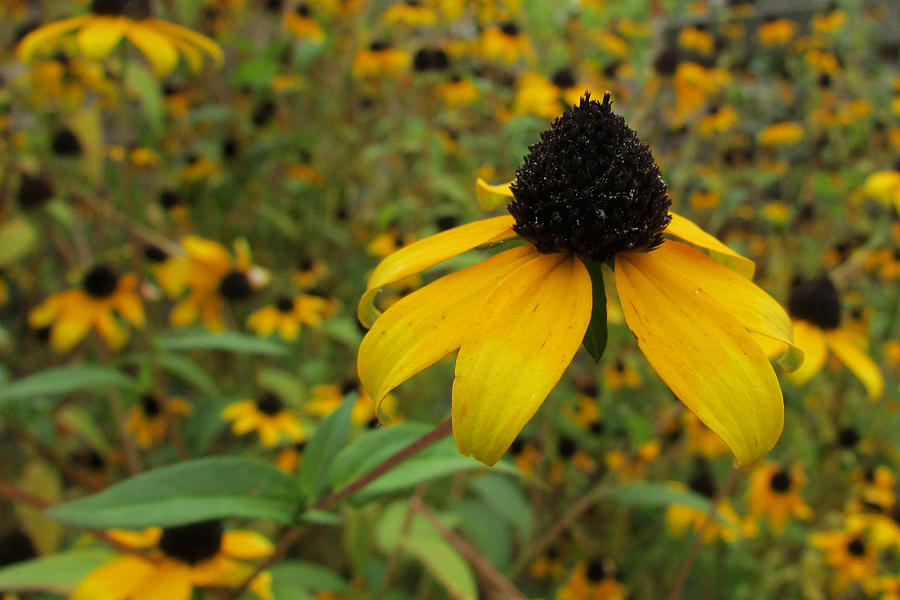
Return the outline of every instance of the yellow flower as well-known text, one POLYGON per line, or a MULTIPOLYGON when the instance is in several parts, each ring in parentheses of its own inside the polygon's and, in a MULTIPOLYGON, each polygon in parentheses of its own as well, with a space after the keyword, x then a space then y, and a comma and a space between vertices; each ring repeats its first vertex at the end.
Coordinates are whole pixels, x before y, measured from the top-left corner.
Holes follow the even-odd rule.
POLYGON ((312 14, 311 9, 307 3, 302 2, 297 5, 293 11, 286 12, 284 16, 284 23, 286 28, 298 38, 318 42, 324 38, 324 34, 320 26, 312 14))
POLYGON ((477 86, 469 80, 454 76, 448 81, 438 84, 435 89, 437 93, 448 107, 455 107, 468 106, 477 100, 479 96, 479 90, 477 86))
POLYGON ((513 112, 518 115, 527 114, 547 118, 552 118, 560 114, 561 108, 559 89, 547 78, 540 74, 531 72, 526 72, 519 77, 516 84, 516 93, 513 105, 513 112))
MULTIPOLYGON (((165 528, 150 528, 140 532, 116 530, 106 533, 121 545, 145 552, 119 556, 88 574, 71 595, 71 600, 141 600, 155 598, 170 600, 189 600, 195 587, 236 587, 253 573, 252 565, 240 561, 262 558, 270 555, 274 549, 270 541, 256 532, 243 530, 224 531, 220 521, 206 521, 191 524, 165 528)), ((271 574, 263 572, 252 580, 250 587, 260 599, 271 600, 271 574)))
POLYGON ((150 394, 141 397, 139 401, 130 410, 125 426, 126 430, 135 436, 139 447, 145 449, 157 444, 164 439, 169 427, 177 417, 190 414, 192 408, 185 400, 175 397, 167 398, 162 400, 150 394))
POLYGON ((888 205, 893 205, 900 214, 900 171, 894 170, 877 171, 868 176, 863 185, 862 189, 863 193, 876 199, 888 205))
POLYGON ((582 562, 577 565, 568 579, 556 594, 556 600, 625 600, 627 593, 626 588, 616 579, 614 571, 602 561, 597 559, 586 562, 582 562))
POLYGON ((278 469, 286 473, 295 473, 299 467, 302 458, 302 454, 305 449, 306 443, 304 440, 281 449, 276 456, 275 462, 278 469))
POLYGON ((268 278, 267 272, 259 268, 252 266, 249 247, 245 240, 238 240, 235 244, 235 260, 231 258, 225 248, 218 243, 195 236, 187 236, 180 242, 186 255, 170 258, 156 268, 155 272, 160 284, 170 297, 177 298, 190 289, 189 294, 175 306, 168 317, 172 326, 186 326, 200 319, 210 330, 217 331, 224 329, 223 309, 226 300, 241 300, 250 296, 255 289, 264 285, 268 278))
POLYGON ((403 70, 408 67, 411 61, 411 56, 407 52, 394 48, 385 41, 375 41, 366 49, 359 50, 354 57, 352 67, 352 74, 357 78, 373 77, 383 75, 391 75, 403 70))
POLYGON ((803 140, 805 133, 801 125, 794 122, 780 122, 768 126, 757 133, 757 140, 761 145, 770 146, 787 146, 794 145, 803 140))
POLYGON ((810 536, 810 544, 814 547, 821 549, 825 554, 826 563, 837 569, 834 585, 835 591, 839 592, 854 582, 862 582, 876 574, 876 557, 872 547, 866 543, 861 531, 851 530, 847 531, 841 530, 824 533, 817 533, 810 536))
POLYGON ((806 483, 805 476, 799 465, 795 465, 788 470, 775 463, 766 463, 756 468, 751 475, 748 493, 749 512, 756 517, 766 516, 773 532, 781 533, 791 517, 807 520, 812 517, 812 511, 800 495, 800 491, 806 483))
POLYGON ((322 297, 301 294, 293 298, 284 295, 278 299, 275 305, 270 305, 258 310, 250 315, 247 320, 247 327, 262 336, 268 336, 277 330, 281 337, 289 341, 295 341, 300 334, 301 324, 305 324, 313 327, 319 327, 330 309, 330 302, 322 297))
POLYGON ((418 0, 406 0, 396 3, 389 7, 382 17, 383 22, 387 25, 403 24, 414 27, 433 25, 437 22, 437 14, 431 9, 422 5, 422 2, 418 0))
POLYGON ((769 450, 779 437, 783 421, 782 395, 775 373, 757 341, 767 336, 791 345, 790 321, 782 307, 748 279, 754 265, 686 219, 668 212, 671 201, 650 151, 612 110, 608 94, 601 103, 585 97, 580 105, 563 114, 531 149, 513 184, 499 187, 509 199, 510 216, 495 217, 451 229, 409 245, 384 259, 373 273, 357 309, 360 321, 371 328, 361 345, 357 362, 360 379, 377 403, 392 389, 458 348, 452 396, 453 432, 460 452, 492 465, 500 458, 558 381, 584 339, 594 302, 588 264, 599 273, 600 263, 613 263, 615 284, 627 323, 652 366, 678 397, 727 443, 743 465, 769 450), (372 303, 380 289, 478 246, 517 238, 522 244, 436 281, 399 300, 380 316, 372 303), (691 246, 664 238, 664 234, 677 236, 708 250, 738 269, 738 273, 691 246))
MULTIPOLYGON (((303 409, 305 413, 319 418, 327 416, 339 407, 346 395, 357 390, 357 383, 352 381, 347 383, 342 387, 332 384, 319 385, 313 388, 311 398, 304 404, 303 409)), ((354 405, 351 415, 351 423, 373 427, 379 425, 379 418, 375 411, 375 405, 371 398, 365 390, 359 390, 359 395, 354 405)), ((389 393, 378 408, 384 416, 393 421, 397 417, 396 410, 396 398, 389 393)))
POLYGON ((104 265, 98 265, 86 273, 79 288, 75 288, 53 295, 29 312, 29 325, 37 329, 51 326, 50 339, 51 345, 57 352, 66 352, 80 342, 93 327, 111 349, 119 349, 124 346, 129 337, 128 331, 117 321, 116 313, 136 327, 143 327, 145 323, 143 306, 137 292, 138 278, 130 274, 120 276, 104 265))
POLYGON ((255 400, 245 400, 233 403, 223 410, 222 415, 225 420, 232 422, 232 432, 238 436, 257 431, 264 446, 273 447, 286 435, 290 440, 297 442, 305 440, 305 432, 297 417, 289 411, 282 400, 273 393, 266 393, 255 400))
POLYGON ((795 384, 800 385, 811 379, 825 364, 829 349, 858 377, 866 388, 870 399, 876 399, 883 393, 884 381, 878 366, 861 350, 855 334, 846 328, 841 328, 841 302, 834 285, 826 275, 805 281, 795 280, 787 306, 793 322, 794 343, 804 354, 803 364, 788 376, 795 384))
POLYGON ((836 9, 825 15, 818 15, 812 18, 812 28, 816 31, 822 33, 831 33, 842 28, 846 22, 846 15, 844 11, 836 9))
POLYGON ((37 50, 52 50, 59 39, 75 32, 79 51, 88 58, 99 61, 105 60, 122 39, 126 38, 140 50, 150 62, 156 74, 161 77, 170 73, 176 66, 181 54, 192 72, 199 72, 203 66, 204 54, 209 55, 218 67, 224 62, 223 51, 214 41, 191 30, 153 17, 151 0, 92 0, 90 8, 91 14, 61 20, 42 26, 28 34, 20 43, 17 50, 22 60, 29 61, 37 50))
POLYGON ((633 366, 627 364, 620 359, 617 359, 604 369, 604 381, 608 390, 616 390, 622 387, 626 387, 632 389, 637 389, 641 387, 642 382, 639 374, 633 366))
MULTIPOLYGON (((708 544, 716 540, 733 541, 745 536, 750 537, 754 534, 752 527, 743 523, 727 499, 723 498, 716 507, 716 516, 708 522, 708 511, 684 505, 676 504, 671 505, 667 508, 665 518, 667 529, 672 536, 680 536, 690 530, 698 531, 705 526, 703 541, 708 544)), ((716 494, 714 483, 709 473, 702 469, 692 478, 687 487, 678 482, 669 482, 669 486, 676 490, 683 491, 688 489, 713 501, 716 494)))
POLYGON ((708 30, 695 27, 686 27, 679 32, 678 43, 681 48, 690 51, 695 51, 701 54, 708 54, 713 50, 715 41, 713 36, 708 30))
POLYGON ((704 137, 710 137, 717 133, 726 133, 734 128, 739 121, 738 113, 732 108, 728 107, 724 107, 716 110, 713 110, 702 119, 698 125, 698 132, 704 137))
POLYGON ((714 433, 707 427, 691 412, 685 412, 682 416, 686 441, 686 447, 689 454, 702 456, 707 458, 711 458, 728 453, 728 448, 719 436, 714 433))
POLYGON ((793 21, 786 19, 771 19, 760 26, 757 35, 760 42, 763 46, 774 46, 787 44, 794 36, 796 32, 796 25, 793 21))
POLYGON ((489 59, 498 60, 510 64, 514 63, 523 57, 527 59, 533 57, 533 49, 528 39, 520 30, 516 23, 510 21, 497 26, 490 26, 483 31, 480 38, 481 49, 484 56, 489 59))

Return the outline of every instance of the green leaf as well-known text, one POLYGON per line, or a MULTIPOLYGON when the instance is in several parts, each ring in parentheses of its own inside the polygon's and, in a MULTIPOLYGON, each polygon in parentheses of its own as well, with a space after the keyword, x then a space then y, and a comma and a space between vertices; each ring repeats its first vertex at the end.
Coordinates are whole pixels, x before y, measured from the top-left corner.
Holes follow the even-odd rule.
POLYGON ((363 433, 349 445, 342 449, 336 457, 330 471, 329 483, 335 488, 344 486, 384 461, 395 453, 432 430, 432 426, 425 424, 406 422, 381 428, 363 433))
MULTIPOLYGON (((447 591, 455 600, 474 600, 477 596, 477 589, 474 576, 468 564, 456 550, 442 538, 438 530, 420 515, 414 513, 409 520, 409 525, 404 533, 404 525, 407 520, 408 502, 400 501, 387 506, 379 521, 376 538, 381 550, 389 555, 399 548, 422 563, 429 572, 447 591)), ((438 517, 445 526, 450 527, 454 526, 454 520, 438 514, 438 517)))
POLYGON ((525 497, 516 479, 503 475, 490 473, 482 476, 474 477, 469 481, 469 488, 476 492, 482 501, 492 508, 516 529, 521 540, 529 539, 534 520, 530 502, 525 497))
POLYGON ((102 529, 119 528, 165 527, 228 516, 263 519, 284 523, 293 522, 300 500, 293 478, 269 464, 238 457, 213 457, 186 462, 144 473, 115 485, 97 494, 56 506, 49 511, 50 516, 76 526, 102 529))
POLYGON ((310 510, 303 513, 300 517, 300 521, 324 525, 340 525, 343 521, 340 515, 324 510, 310 510))
POLYGON ((513 539, 508 523, 503 517, 503 513, 489 507, 483 503, 475 500, 463 500, 457 505, 453 507, 453 513, 460 516, 460 530, 486 558, 502 572, 511 564, 514 546, 513 539))
POLYGON ((607 328, 607 302, 602 272, 602 263, 588 260, 583 262, 587 268, 591 278, 593 302, 590 322, 585 334, 583 344, 585 348, 595 361, 599 363, 605 351, 608 333, 607 328))
POLYGON ((11 400, 32 398, 37 396, 58 395, 66 394, 77 390, 107 388, 127 388, 133 385, 133 380, 121 372, 113 368, 87 365, 71 365, 51 368, 23 378, 0 387, 0 403, 11 400))
POLYGON ((260 388, 273 392, 293 408, 299 408, 299 405, 305 396, 305 391, 302 383, 295 375, 286 371, 267 367, 260 369, 257 375, 257 383, 260 388))
POLYGON ((13 263, 33 250, 38 240, 37 233, 29 221, 23 218, 15 218, 0 226, 0 267, 13 263))
POLYGON ((91 412, 80 406, 70 404, 62 407, 56 412, 57 419, 69 429, 77 434, 85 441, 103 454, 111 452, 112 448, 108 436, 96 422, 91 412))
POLYGON ((166 351, 217 350, 246 354, 252 354, 276 356, 288 353, 288 347, 271 339, 265 339, 237 332, 225 332, 217 333, 201 331, 186 332, 167 332, 156 336, 156 343, 159 348, 166 351))
MULTIPOLYGON (((273 591, 282 586, 288 586, 294 590, 313 593, 322 591, 343 594, 348 594, 352 592, 352 588, 348 582, 337 573, 326 567, 314 563, 298 561, 283 561, 269 569, 273 579, 273 591)), ((284 597, 293 600, 294 596, 274 594, 277 599, 284 597)))
MULTIPOLYGON (((23 503, 14 503, 13 508, 20 523, 37 549, 37 553, 41 555, 49 555, 56 551, 63 532, 63 525, 45 515, 44 511, 23 503)), ((36 458, 30 460, 23 470, 19 486, 24 491, 45 499, 52 504, 60 500, 62 493, 62 483, 59 471, 42 460, 36 458)))
MULTIPOLYGON (((699 494, 689 490, 682 490, 664 484, 649 482, 632 482, 603 493, 602 497, 612 499, 630 505, 652 507, 666 507, 672 505, 685 506, 705 513, 710 510, 711 504, 709 499, 699 494)), ((720 523, 727 526, 734 526, 717 513, 716 520, 720 523)))
POLYGON ((339 407, 330 414, 319 424, 304 451, 298 477, 300 488, 305 495, 315 498, 325 489, 328 481, 328 473, 334 459, 347 442, 349 438, 352 412, 357 398, 357 394, 350 394, 339 407))
POLYGON ((91 572, 117 555, 108 549, 82 549, 39 558, 10 565, 0 570, 0 589, 12 592, 43 591, 68 594, 91 572))
POLYGON ((144 114, 145 120, 150 126, 141 129, 158 132, 164 124, 166 110, 162 94, 162 89, 157 78, 153 76, 150 70, 134 60, 126 71, 127 86, 134 95, 138 99, 144 114))
POLYGON ((193 385, 200 391, 207 396, 216 397, 220 396, 220 392, 216 383, 199 365, 187 358, 181 355, 164 353, 159 355, 156 359, 158 364, 161 368, 193 385))

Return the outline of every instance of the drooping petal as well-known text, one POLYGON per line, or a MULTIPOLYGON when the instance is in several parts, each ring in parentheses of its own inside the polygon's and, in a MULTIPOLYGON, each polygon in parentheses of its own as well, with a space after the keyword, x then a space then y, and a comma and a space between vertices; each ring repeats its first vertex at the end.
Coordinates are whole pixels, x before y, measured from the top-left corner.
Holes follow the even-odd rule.
POLYGON ((127 555, 116 559, 96 569, 80 582, 71 597, 72 600, 120 600, 124 598, 131 598, 133 593, 142 586, 144 582, 154 574, 156 567, 152 562, 134 555, 127 555))
POLYGON ((824 332, 819 328, 803 320, 795 320, 793 324, 794 343, 804 354, 804 360, 798 369, 788 374, 788 378, 796 385, 801 385, 810 379, 822 369, 827 357, 827 347, 824 332))
POLYGON ((87 57, 93 60, 101 61, 106 59, 112 50, 121 40, 128 25, 128 20, 120 17, 95 17, 78 32, 77 39, 80 51, 87 57))
POLYGON ((452 397, 453 431, 460 451, 491 466, 498 461, 559 380, 581 344, 591 316, 592 290, 590 275, 580 260, 564 254, 541 254, 511 272, 486 299, 477 319, 467 328, 457 359, 452 397))
POLYGON ((678 272, 655 252, 645 253, 626 253, 616 256, 615 281, 627 324, 636 337, 640 348, 654 369, 682 402, 727 443, 739 463, 748 464, 770 449, 780 436, 783 425, 783 401, 777 378, 765 355, 739 321, 720 308, 709 294, 678 272))
POLYGON ((677 271, 693 282, 726 311, 734 317, 747 329, 787 345, 792 345, 792 325, 787 312, 770 296, 750 280, 740 275, 699 251, 683 243, 672 241, 666 241, 654 251, 654 257, 665 261, 677 271))
POLYGON ((24 61, 29 61, 35 52, 42 46, 59 37, 64 35, 76 29, 90 19, 92 15, 84 15, 54 22, 44 25, 31 32, 23 38, 17 48, 18 55, 24 61))
POLYGON ((689 219, 671 212, 672 220, 664 233, 678 237, 690 243, 709 250, 716 255, 728 266, 748 279, 752 279, 755 271, 755 264, 749 259, 736 252, 713 236, 703 230, 689 219))
POLYGON ((374 306, 374 300, 381 287, 419 273, 448 259, 483 244, 516 236, 511 228, 514 222, 513 216, 501 216, 478 221, 448 230, 420 240, 398 250, 385 258, 376 268, 370 278, 367 289, 360 300, 358 307, 358 318, 363 325, 370 327, 379 315, 374 306))
POLYGON ((358 356, 358 369, 360 380, 378 405, 390 390, 436 362, 460 346, 463 336, 482 309, 485 300, 503 278, 521 265, 537 256, 532 246, 521 246, 503 252, 463 270, 444 276, 398 301, 381 315, 361 343, 358 356))
POLYGON ((99 311, 95 316, 95 326, 97 331, 111 349, 118 350, 122 348, 127 342, 129 338, 128 330, 123 327, 115 318, 110 311, 99 311))
POLYGON ((93 320, 88 316, 81 314, 77 311, 68 311, 61 316, 52 326, 50 339, 51 346, 58 352, 65 352, 71 349, 83 339, 88 333, 91 327, 93 320))
POLYGON ((845 330, 840 329, 825 332, 828 345, 837 357, 859 378, 866 388, 870 399, 874 400, 881 396, 884 390, 884 380, 877 364, 855 344, 852 335, 845 330))
POLYGON ((254 531, 248 530, 236 530, 224 533, 222 540, 222 552, 229 557, 248 560, 264 557, 270 555, 274 550, 274 546, 270 540, 264 536, 254 531))
POLYGON ((510 187, 511 182, 503 184, 491 185, 479 177, 476 181, 476 195, 480 206, 485 210, 492 210, 502 205, 509 198, 513 197, 510 187))
POLYGON ((188 565, 171 561, 165 561, 157 570, 153 577, 148 578, 134 593, 128 600, 190 600, 194 586, 191 581, 191 571, 188 565))
POLYGON ((146 57, 150 62, 156 75, 162 77, 167 75, 176 67, 178 60, 178 52, 175 46, 168 37, 159 33, 152 28, 142 23, 134 23, 127 29, 127 35, 129 39, 146 57))
POLYGON ((150 26, 163 33, 170 36, 180 38, 207 53, 214 60, 216 67, 221 67, 224 62, 224 54, 221 47, 211 39, 201 34, 195 32, 187 28, 159 19, 149 19, 150 26))
POLYGON ((139 296, 134 293, 117 293, 113 303, 116 309, 123 317, 133 325, 137 327, 143 327, 145 324, 145 315, 142 303, 139 296))

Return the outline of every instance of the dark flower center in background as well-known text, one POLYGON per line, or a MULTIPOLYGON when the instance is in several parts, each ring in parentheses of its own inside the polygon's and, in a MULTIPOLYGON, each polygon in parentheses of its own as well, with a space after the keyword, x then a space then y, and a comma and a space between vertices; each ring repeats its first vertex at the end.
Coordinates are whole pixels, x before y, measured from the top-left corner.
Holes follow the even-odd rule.
POLYGON ((220 283, 219 288, 220 294, 225 298, 229 300, 240 300, 248 298, 252 293, 252 287, 246 274, 243 271, 233 270, 223 277, 220 283))
POLYGON ((282 313, 289 313, 293 311, 295 304, 294 299, 287 296, 283 296, 277 299, 276 306, 278 311, 282 313))
POLYGON ((571 438, 567 436, 563 436, 558 440, 557 449, 560 457, 567 459, 571 457, 575 452, 577 448, 575 441, 571 438))
POLYGON ((118 284, 118 276, 110 268, 105 265, 98 265, 90 270, 83 278, 82 287, 91 297, 99 299, 107 298, 113 294, 118 284))
POLYGON ((18 529, 0 537, 0 567, 35 558, 37 555, 36 550, 30 538, 18 529))
POLYGON ((173 190, 164 190, 160 193, 159 200, 160 204, 164 209, 170 210, 183 203, 180 194, 173 190))
POLYGON ((790 473, 784 469, 780 469, 771 476, 770 481, 770 488, 774 491, 780 493, 786 492, 791 488, 792 480, 790 473))
POLYGON ((256 400, 257 409, 264 414, 270 416, 274 416, 280 413, 284 408, 284 403, 279 397, 271 393, 267 393, 256 400))
POLYGON ((142 410, 147 417, 154 417, 158 415, 162 412, 162 407, 159 401, 155 396, 149 395, 145 395, 140 398, 142 410))
POLYGON ((374 52, 378 52, 386 50, 391 47, 389 43, 381 40, 377 40, 370 43, 369 49, 374 52))
POLYGON ((519 35, 519 28, 517 24, 513 22, 509 21, 500 25, 500 29, 503 34, 510 37, 514 37, 519 35))
POLYGON ((852 448, 860 441, 860 437, 857 431, 851 427, 845 427, 840 430, 838 434, 838 441, 841 446, 847 448, 852 448))
POLYGON ((589 581, 593 583, 598 583, 603 580, 609 575, 603 561, 595 559, 590 561, 586 570, 586 576, 589 581))
POLYGON ((52 140, 52 149, 55 154, 59 156, 65 156, 72 157, 80 155, 82 151, 82 147, 78 138, 70 129, 64 128, 55 133, 52 140))
POLYGON ((552 75, 552 83, 559 88, 568 88, 573 87, 576 83, 575 77, 568 68, 562 68, 552 75))
POLYGON ((341 396, 343 397, 351 393, 357 392, 359 388, 359 383, 355 380, 347 380, 342 384, 341 391, 341 396))
POLYGON ((413 64, 415 71, 438 70, 445 70, 449 65, 449 59, 445 51, 439 48, 421 48, 414 56, 413 64))
POLYGON ((301 3, 296 6, 295 11, 296 14, 302 17, 311 17, 311 9, 307 3, 301 3))
POLYGON ((688 486, 691 490, 708 498, 714 498, 716 490, 714 481, 711 474, 708 470, 702 470, 693 476, 688 483, 688 486))
POLYGON ((865 546, 863 542, 860 538, 855 538, 846 544, 847 552, 853 556, 863 556, 865 553, 865 546))
POLYGON ((660 51, 654 61, 653 65, 658 74, 665 76, 672 76, 676 72, 680 59, 677 48, 673 47, 667 47, 660 51))
POLYGON ((839 297, 836 289, 827 275, 823 275, 806 281, 797 279, 793 282, 788 304, 788 309, 791 316, 795 318, 805 320, 824 330, 837 328, 840 324, 841 318, 841 307, 839 297))
POLYGON ((46 178, 39 176, 31 176, 23 173, 18 193, 18 204, 24 209, 31 209, 40 207, 52 198, 54 194, 54 190, 50 183, 46 178))
POLYGON ((221 521, 215 520, 210 520, 197 523, 174 527, 164 528, 158 547, 169 557, 191 565, 194 565, 215 556, 220 551, 223 534, 223 527, 221 521))
POLYGON ((125 16, 132 19, 145 19, 151 17, 153 12, 150 0, 93 0, 90 9, 92 13, 106 15, 125 16))
POLYGON ((144 247, 144 256, 146 260, 155 263, 161 263, 168 259, 168 255, 165 251, 154 245, 148 245, 144 247))
POLYGON ((542 133, 540 141, 531 145, 511 187, 515 199, 507 206, 516 221, 513 229, 543 253, 562 252, 597 261, 606 261, 622 251, 651 250, 663 242, 662 233, 672 219, 667 213, 672 201, 667 194, 667 188, 649 148, 625 122, 623 118, 613 113, 609 94, 604 95, 603 103, 591 100, 587 92, 579 104, 554 120, 550 129, 542 133))

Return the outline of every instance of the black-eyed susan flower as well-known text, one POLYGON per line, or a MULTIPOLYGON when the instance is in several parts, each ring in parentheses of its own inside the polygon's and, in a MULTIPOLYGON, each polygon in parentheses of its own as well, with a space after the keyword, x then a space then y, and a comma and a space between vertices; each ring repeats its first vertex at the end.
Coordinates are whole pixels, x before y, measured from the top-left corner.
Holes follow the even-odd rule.
POLYGON ((627 590, 623 584, 617 580, 615 571, 611 564, 598 559, 580 562, 573 570, 571 575, 556 594, 556 600, 624 600, 627 596, 627 590))
POLYGON ((614 390, 624 387, 631 389, 636 389, 641 387, 642 381, 638 372, 633 366, 627 363, 620 358, 618 358, 604 368, 604 382, 607 389, 614 390))
MULTIPOLYGON (((124 546, 143 551, 144 555, 134 554, 121 555, 92 571, 79 584, 71 596, 72 600, 143 600, 147 599, 190 600, 195 587, 237 587, 253 573, 253 566, 245 561, 268 557, 275 549, 270 541, 260 534, 247 530, 225 531, 220 521, 204 521, 191 524, 165 528, 150 528, 139 532, 118 530, 107 532, 108 536, 124 546)), ((271 574, 264 572, 254 578, 249 587, 264 600, 271 600, 271 574)))
POLYGON ((385 11, 382 19, 386 25, 402 24, 412 27, 417 27, 433 25, 437 22, 438 16, 436 12, 419 0, 404 0, 393 4, 385 11))
POLYGON ((788 306, 794 328, 794 344, 803 351, 805 357, 802 365, 788 376, 795 383, 799 385, 811 379, 825 364, 829 350, 857 376, 866 388, 871 399, 879 398, 884 389, 884 380, 878 367, 860 347, 858 337, 845 328, 841 328, 841 303, 836 289, 827 274, 807 280, 796 280, 792 286, 788 306))
POLYGON ((460 451, 491 465, 499 459, 555 386, 583 340, 592 312, 592 282, 586 264, 611 263, 625 319, 647 359, 676 395, 728 444, 740 463, 750 462, 773 446, 782 429, 783 405, 777 378, 756 338, 764 335, 791 344, 790 321, 784 310, 749 279, 687 244, 666 239, 663 234, 675 235, 709 250, 749 275, 753 264, 681 216, 669 215, 670 197, 649 149, 612 109, 609 94, 600 103, 587 97, 556 120, 526 157, 514 183, 503 189, 511 215, 491 218, 442 232, 408 246, 384 259, 373 273, 357 310, 361 323, 372 327, 359 348, 358 367, 361 381, 378 403, 393 388, 458 348, 452 399, 453 433, 460 451), (523 243, 464 270, 447 275, 401 299, 379 316, 372 303, 380 289, 480 245, 518 237, 523 243))
POLYGON ((654 439, 642 443, 635 449, 629 452, 618 450, 608 452, 604 457, 604 464, 614 473, 621 482, 625 482, 643 479, 648 466, 658 457, 661 450, 660 442, 654 439))
POLYGON ((757 32, 757 38, 762 45, 767 47, 780 46, 784 45, 791 41, 796 33, 797 27, 796 22, 783 18, 768 18, 759 28, 757 32))
POLYGON ((812 510, 806 503, 800 493, 806 481, 802 468, 798 465, 786 468, 774 463, 767 463, 757 467, 751 475, 748 493, 748 502, 750 514, 754 517, 766 517, 773 532, 781 533, 791 517, 806 520, 812 518, 812 510))
POLYGON ((686 450, 691 454, 707 458, 712 458, 723 455, 728 453, 728 448, 720 437, 714 433, 706 426, 691 412, 684 412, 682 418, 685 437, 686 450))
POLYGON ((700 54, 709 54, 713 50, 715 42, 714 36, 706 27, 696 26, 691 26, 681 30, 678 37, 678 45, 685 50, 696 52, 700 54))
POLYGON ((131 409, 126 420, 125 428, 134 436, 139 447, 145 449, 161 442, 165 437, 174 420, 191 412, 191 407, 184 399, 176 397, 165 398, 161 399, 151 394, 144 394, 131 409))
POLYGON ((867 177, 862 187, 863 193, 879 200, 889 206, 894 206, 900 215, 900 170, 885 170, 873 173, 867 177))
POLYGON ((29 312, 29 325, 37 329, 50 326, 50 344, 58 352, 68 351, 82 340, 94 328, 111 349, 121 349, 129 338, 128 330, 119 323, 117 315, 136 327, 143 327, 145 323, 143 305, 137 292, 138 280, 133 274, 118 275, 107 265, 97 265, 84 275, 80 287, 70 289, 52 296, 29 312))
MULTIPOLYGON (((751 524, 743 522, 733 508, 728 498, 722 498, 716 506, 716 516, 710 521, 708 511, 680 504, 672 504, 667 508, 665 519, 668 532, 674 536, 680 536, 690 530, 699 532, 703 528, 703 542, 709 544, 716 540, 734 541, 742 537, 751 537, 756 533, 751 524)), ((668 485, 673 489, 681 491, 689 490, 712 500, 716 498, 717 489, 712 475, 706 467, 701 467, 693 475, 686 486, 678 482, 669 482, 668 485)))
POLYGON ((514 63, 521 58, 531 58, 533 54, 533 49, 529 40, 521 31, 516 22, 508 21, 501 24, 485 28, 480 37, 481 51, 486 58, 500 61, 510 64, 514 63))
POLYGON ((561 580, 565 572, 565 565, 562 559, 560 548, 556 545, 552 545, 535 558, 529 565, 529 575, 534 579, 546 579, 561 580))
POLYGON ((287 29, 299 39, 317 42, 321 41, 324 37, 324 32, 313 14, 310 5, 304 1, 295 6, 294 11, 287 11, 284 15, 284 24, 287 29))
POLYGON ((225 328, 223 312, 226 301, 236 301, 248 298, 254 290, 264 285, 268 279, 268 274, 262 268, 252 266, 249 246, 245 240, 238 240, 235 244, 235 259, 231 258, 227 250, 220 243, 195 236, 186 236, 180 243, 186 255, 170 258, 156 268, 156 275, 160 284, 170 297, 179 298, 188 290, 187 296, 180 300, 170 313, 169 320, 173 326, 185 326, 200 320, 211 330, 218 331, 225 328))
POLYGON ((295 442, 299 442, 305 440, 305 432, 298 418, 285 404, 283 400, 271 392, 266 392, 255 400, 245 400, 230 404, 223 410, 222 415, 224 419, 232 423, 232 432, 237 436, 245 435, 254 431, 258 432, 262 444, 267 447, 274 447, 285 437, 295 442))
POLYGON ((567 435, 563 435, 558 438, 556 448, 556 456, 550 465, 548 480, 553 485, 561 485, 567 480, 566 476, 569 464, 582 473, 593 473, 597 467, 596 461, 580 448, 577 440, 567 435))
POLYGON ((835 568, 835 574, 833 585, 835 592, 840 592, 856 581, 861 583, 876 575, 876 554, 873 547, 868 543, 863 531, 855 529, 850 529, 812 534, 809 539, 812 546, 824 551, 826 563, 835 568))
POLYGON ((275 463, 278 469, 286 473, 295 473, 299 467, 301 462, 303 453, 306 447, 306 441, 302 441, 280 449, 275 458, 275 463))
POLYGON ((519 437, 514 440, 510 446, 509 451, 518 470, 525 476, 534 476, 543 456, 540 447, 535 443, 529 440, 519 437))
POLYGON ((772 124, 759 131, 757 135, 757 142, 764 146, 789 146, 794 145, 804 140, 805 134, 803 127, 798 123, 791 121, 785 121, 772 124))
POLYGON ((468 106, 477 100, 479 96, 479 89, 471 80, 458 76, 452 76, 449 80, 441 83, 435 87, 435 91, 447 107, 457 107, 468 106))
POLYGON ((126 38, 146 56, 158 76, 165 76, 175 68, 181 55, 191 70, 197 72, 202 69, 205 55, 210 56, 217 65, 223 64, 224 56, 222 50, 214 41, 189 29, 153 17, 151 0, 92 0, 90 7, 90 14, 61 20, 42 26, 28 34, 20 43, 18 49, 19 56, 27 62, 38 50, 53 49, 60 38, 75 33, 79 51, 88 58, 100 61, 105 60, 122 39, 126 38))
POLYGON ((247 327, 261 336, 268 336, 277 331, 282 338, 291 342, 298 338, 303 324, 313 327, 319 327, 330 310, 331 304, 327 299, 316 296, 302 294, 294 297, 286 296, 279 297, 275 304, 264 307, 251 314, 247 320, 247 327))
MULTIPOLYGON (((317 385, 312 389, 311 396, 303 405, 303 412, 314 417, 322 418, 330 414, 339 407, 347 395, 354 392, 359 392, 351 414, 351 423, 373 427, 377 426, 380 422, 378 414, 376 414, 375 405, 366 390, 359 390, 357 382, 353 381, 348 381, 341 386, 330 384, 317 385)), ((392 421, 397 418, 396 399, 392 394, 388 394, 378 408, 381 415, 392 421)))
POLYGON ((321 261, 307 256, 302 256, 298 262, 296 268, 291 271, 291 280, 293 284, 301 288, 308 288, 317 284, 328 272, 327 265, 321 261))
POLYGON ((394 47, 386 41, 377 40, 371 43, 368 48, 359 50, 354 57, 351 69, 354 76, 359 78, 374 77, 384 75, 393 75, 407 68, 412 59, 409 53, 394 47))

